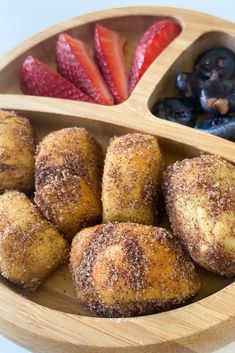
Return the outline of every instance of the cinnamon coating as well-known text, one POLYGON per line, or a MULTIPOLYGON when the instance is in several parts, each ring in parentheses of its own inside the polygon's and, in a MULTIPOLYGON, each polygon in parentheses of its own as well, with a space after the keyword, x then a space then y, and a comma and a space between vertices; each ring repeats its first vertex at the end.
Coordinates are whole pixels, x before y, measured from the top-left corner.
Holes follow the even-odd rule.
POLYGON ((77 231, 86 226, 97 224, 100 220, 102 215, 101 196, 102 153, 101 148, 94 138, 83 128, 72 127, 53 132, 46 136, 40 144, 37 150, 35 179, 36 183, 35 201, 45 217, 53 223, 65 236, 68 240, 72 240, 77 231))
POLYGON ((49 222, 43 218, 36 206, 31 203, 27 197, 22 193, 14 190, 5 192, 0 198, 0 273, 10 281, 23 287, 24 289, 32 291, 36 289, 51 272, 59 265, 68 259, 69 251, 69 247, 67 242, 49 222))
POLYGON ((226 276, 235 276, 235 167, 230 163, 215 156, 209 155, 203 155, 203 156, 191 159, 186 159, 180 162, 177 162, 168 168, 164 176, 163 189, 165 197, 167 212, 169 216, 173 232, 180 240, 189 253, 193 260, 208 270, 226 276))
POLYGON ((33 179, 34 169, 34 145, 32 128, 28 119, 20 116, 13 112, 4 111, 0 111, 0 193, 2 193, 6 190, 11 188, 26 192, 33 188, 34 178, 33 179))
POLYGON ((84 229, 77 234, 73 240, 70 257, 70 268, 72 273, 76 296, 80 304, 92 312, 107 317, 123 317, 149 314, 169 309, 184 303, 198 292, 200 286, 199 279, 189 258, 182 250, 178 242, 165 229, 132 223, 109 223, 84 229))
POLYGON ((137 133, 133 133, 118 137, 113 138, 108 148, 105 161, 102 191, 103 213, 103 222, 110 222, 116 221, 123 222, 130 221, 150 225, 156 224, 158 200, 158 192, 164 164, 157 140, 154 136, 141 134, 137 133))

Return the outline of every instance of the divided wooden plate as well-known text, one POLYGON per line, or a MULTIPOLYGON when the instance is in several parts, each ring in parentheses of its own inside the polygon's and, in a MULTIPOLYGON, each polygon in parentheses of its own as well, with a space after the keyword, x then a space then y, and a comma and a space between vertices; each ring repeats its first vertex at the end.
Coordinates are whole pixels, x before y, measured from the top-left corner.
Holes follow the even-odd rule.
MULTIPOLYGON (((155 99, 174 93, 174 76, 177 71, 191 69, 194 60, 198 53, 212 46, 223 45, 235 50, 235 25, 215 17, 180 9, 152 7, 134 7, 103 11, 75 18, 46 30, 23 43, 0 59, 0 108, 14 110, 19 112, 30 118, 36 134, 37 141, 50 131, 69 126, 81 126, 86 128, 106 147, 110 137, 137 130, 158 136, 164 153, 167 157, 168 163, 202 153, 215 153, 235 163, 235 144, 226 140, 204 134, 193 129, 162 120, 153 116, 150 111, 155 99), (126 58, 129 65, 137 41, 146 28, 158 18, 163 16, 176 18, 182 25, 183 31, 154 62, 138 84, 129 99, 122 104, 110 107, 56 99, 26 96, 21 95, 19 87, 19 72, 23 59, 30 53, 49 65, 54 66, 54 49, 57 36, 61 31, 67 31, 92 45, 94 24, 98 21, 113 29, 123 33, 128 39, 126 50, 126 58)), ((78 353, 124 352, 129 353, 180 353, 209 352, 234 340, 235 336, 235 283, 227 279, 201 271, 202 289, 199 296, 190 304, 178 309, 158 314, 134 318, 118 319, 109 319, 90 317, 75 301, 68 269, 65 265, 59 269, 34 293, 29 294, 21 291, 3 279, 0 280, 0 326, 2 334, 21 345, 35 352, 78 353)))

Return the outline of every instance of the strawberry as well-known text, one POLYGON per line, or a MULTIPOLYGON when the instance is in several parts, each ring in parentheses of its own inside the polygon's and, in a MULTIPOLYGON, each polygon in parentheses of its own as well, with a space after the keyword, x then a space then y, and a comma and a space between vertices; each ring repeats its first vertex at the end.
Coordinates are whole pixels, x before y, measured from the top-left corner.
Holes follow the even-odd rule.
POLYGON ((117 32, 112 31, 99 24, 97 24, 95 28, 95 56, 97 61, 106 83, 108 87, 114 98, 115 103, 120 103, 128 98, 128 79, 123 52, 123 48, 126 40, 120 36, 117 32))
POLYGON ((132 62, 131 66, 130 81, 130 86, 129 90, 130 94, 144 73, 153 61, 170 43, 181 31, 180 25, 174 21, 169 19, 158 21, 148 28, 140 40, 136 48, 132 62))
POLYGON ((87 101, 88 102, 94 102, 89 96, 85 94, 76 87, 75 86, 38 60, 31 56, 28 56, 25 60, 23 64, 21 72, 20 79, 21 88, 24 94, 61 98, 67 99, 87 101))
POLYGON ((84 92, 94 99, 94 101, 100 104, 113 105, 113 98, 108 90, 97 66, 89 52, 88 46, 83 42, 72 37, 62 32, 59 37, 57 42, 56 49, 56 53, 57 69, 60 74, 79 88, 84 92))

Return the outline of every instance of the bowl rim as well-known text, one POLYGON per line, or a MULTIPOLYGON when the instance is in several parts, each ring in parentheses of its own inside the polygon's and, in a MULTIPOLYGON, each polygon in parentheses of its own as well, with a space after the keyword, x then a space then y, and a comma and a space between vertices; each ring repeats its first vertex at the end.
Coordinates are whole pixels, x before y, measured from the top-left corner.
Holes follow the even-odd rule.
POLYGON ((0 295, 2 306, 2 312, 0 316, 0 327, 6 321, 20 327, 28 332, 28 334, 43 337, 50 340, 63 340, 73 345, 80 346, 93 347, 94 343, 90 338, 95 337, 95 346, 98 348, 120 348, 138 346, 150 346, 154 344, 161 344, 168 341, 177 341, 197 335, 210 329, 217 330, 220 325, 229 322, 234 325, 235 323, 235 305, 230 305, 234 303, 235 287, 235 281, 232 284, 209 296, 193 303, 168 311, 156 314, 150 315, 127 318, 104 318, 84 316, 62 312, 36 303, 20 295, 1 283, 0 286, 0 295), (151 328, 151 336, 144 337, 139 333, 143 332, 151 328), (119 343, 115 342, 112 338, 113 331, 119 340, 119 343), (198 322, 194 326, 192 323, 195 318, 198 322), (181 324, 180 329, 176 327, 177 322, 181 324), (78 335, 79 330, 83 332, 82 336, 78 335), (128 338, 122 335, 127 332, 128 338), (138 330, 138 338, 136 335, 136 330, 138 330), (84 338, 84 331, 86 334, 84 338))

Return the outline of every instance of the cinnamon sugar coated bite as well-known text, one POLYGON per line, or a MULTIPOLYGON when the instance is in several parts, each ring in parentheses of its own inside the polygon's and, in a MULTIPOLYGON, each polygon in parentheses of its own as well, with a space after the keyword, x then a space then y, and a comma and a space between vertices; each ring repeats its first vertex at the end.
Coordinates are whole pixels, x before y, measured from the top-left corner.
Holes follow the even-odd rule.
POLYGON ((72 274, 76 296, 80 304, 93 313, 108 317, 124 317, 149 314, 169 309, 184 303, 198 292, 200 286, 199 279, 190 258, 182 250, 178 242, 165 229, 132 223, 109 223, 84 229, 77 234, 73 240, 70 257, 70 267, 72 274))
POLYGON ((31 125, 27 118, 20 116, 13 112, 4 111, 0 111, 0 194, 6 190, 11 188, 26 192, 33 188, 34 178, 33 179, 34 169, 34 148, 33 133, 31 125))
POLYGON ((44 138, 37 149, 35 179, 36 186, 35 201, 38 206, 45 217, 53 223, 64 235, 67 239, 72 240, 73 236, 81 229, 86 226, 97 224, 101 219, 102 215, 101 194, 102 159, 103 157, 101 147, 93 137, 83 128, 72 127, 56 131, 51 133, 44 138))
POLYGON ((117 221, 121 222, 130 221, 150 225, 155 225, 157 216, 157 208, 159 205, 158 196, 159 186, 164 164, 164 160, 159 148, 158 141, 154 136, 137 133, 133 133, 118 137, 114 137, 111 141, 107 151, 105 162, 102 189, 103 215, 103 222, 110 222, 117 221))
POLYGON ((16 191, 6 191, 0 198, 0 273, 8 280, 23 287, 24 289, 34 291, 51 272, 68 259, 69 251, 69 247, 67 242, 51 224, 43 218, 36 206, 31 203, 27 197, 23 193, 16 191))
POLYGON ((168 168, 164 176, 163 186, 163 190, 165 197, 167 212, 169 216, 173 232, 179 239, 194 261, 208 270, 226 276, 235 276, 235 167, 227 161, 212 155, 201 155, 203 156, 177 162, 168 168))

